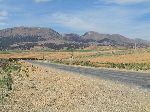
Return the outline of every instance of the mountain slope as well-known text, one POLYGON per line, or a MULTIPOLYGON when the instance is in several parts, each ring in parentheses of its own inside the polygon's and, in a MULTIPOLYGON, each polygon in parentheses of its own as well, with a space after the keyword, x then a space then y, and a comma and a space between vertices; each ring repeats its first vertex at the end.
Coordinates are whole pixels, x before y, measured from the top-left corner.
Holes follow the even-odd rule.
POLYGON ((107 34, 101 34, 97 32, 92 31, 88 31, 90 32, 86 32, 83 36, 82 34, 82 38, 85 40, 92 41, 99 41, 105 38, 107 38, 111 35, 107 34))
POLYGON ((72 33, 68 34, 63 34, 64 41, 65 40, 72 42, 82 42, 83 40, 80 35, 72 33))
POLYGON ((32 36, 41 37, 48 40, 49 39, 53 39, 55 38, 60 39, 62 38, 60 34, 57 32, 49 28, 45 28, 31 27, 16 27, 14 28, 10 28, 2 30, 0 30, 0 37, 14 37, 18 36, 23 37, 32 36))
POLYGON ((134 46, 136 42, 137 46, 142 47, 148 47, 150 46, 150 42, 145 40, 139 39, 134 39, 136 40, 128 38, 119 34, 101 34, 97 32, 92 31, 88 31, 90 32, 86 32, 83 36, 82 34, 82 39, 83 37, 84 41, 88 42, 92 42, 92 43, 94 42, 101 45, 110 45, 117 46, 130 47, 130 48, 134 46))
POLYGON ((61 49, 80 48, 87 47, 94 44, 95 45, 108 45, 122 47, 132 48, 135 46, 135 42, 136 43, 138 47, 148 47, 150 46, 150 42, 141 39, 137 39, 133 40, 118 34, 101 34, 97 32, 91 31, 87 32, 83 35, 81 36, 77 34, 72 33, 70 34, 60 34, 52 29, 48 28, 32 27, 13 27, 15 28, 11 28, 0 30, 0 50, 13 49, 29 49, 37 47, 37 46, 41 48, 46 47, 48 48, 60 50, 61 49))
POLYGON ((17 27, 13 28, 10 28, 2 30, 0 30, 0 48, 3 49, 7 49, 7 48, 9 49, 14 47, 18 48, 20 48, 16 46, 20 46, 21 49, 21 46, 27 46, 28 48, 29 44, 31 44, 33 48, 36 45, 43 45, 47 43, 61 44, 65 42, 64 41, 62 37, 62 35, 61 35, 57 32, 49 28, 45 28, 31 27, 17 27))

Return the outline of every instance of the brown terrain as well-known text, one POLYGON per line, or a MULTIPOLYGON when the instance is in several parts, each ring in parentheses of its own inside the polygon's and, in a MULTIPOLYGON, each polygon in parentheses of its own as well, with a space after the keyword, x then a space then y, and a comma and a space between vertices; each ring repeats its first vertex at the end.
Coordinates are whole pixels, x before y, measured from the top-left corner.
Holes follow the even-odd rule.
POLYGON ((43 59, 43 58, 47 60, 63 60, 65 61, 70 60, 73 54, 74 60, 75 61, 90 61, 92 63, 98 63, 96 62, 104 63, 108 63, 106 62, 113 63, 146 63, 150 63, 150 52, 148 52, 140 50, 140 52, 131 52, 130 54, 130 51, 126 50, 121 51, 121 50, 110 49, 106 50, 105 48, 105 51, 96 51, 80 52, 76 51, 72 52, 64 52, 66 51, 58 52, 52 52, 32 51, 18 53, 12 52, 14 53, 4 53, 0 54, 0 58, 6 59, 13 58, 30 58, 43 59), (117 52, 123 52, 123 54, 116 54, 114 53, 119 53, 117 52), (113 52, 114 54, 111 53, 113 52), (110 55, 107 55, 108 54, 110 55))
MULTIPOLYGON (((88 76, 84 76, 81 74, 73 73, 51 68, 48 68, 37 65, 33 65, 29 63, 19 60, 19 62, 22 66, 21 71, 12 73, 5 73, 5 75, 12 76, 13 83, 12 90, 8 91, 0 91, 2 95, 0 101, 4 100, 0 108, 0 112, 68 112, 136 112, 150 112, 150 94, 149 90, 140 89, 134 86, 127 85, 121 83, 88 76)), ((50 62, 94 67, 115 68, 131 70, 135 70, 137 71, 141 70, 145 71, 150 70, 150 49, 149 51, 150 42, 139 39, 130 39, 121 35, 117 34, 102 34, 93 31, 87 32, 83 35, 71 34, 61 34, 49 28, 44 28, 18 27, 14 27, 16 28, 11 28, 0 30, 0 59, 18 59, 22 59, 26 60, 30 59, 41 60, 45 60, 49 63, 50 62)), ((0 67, 0 85, 3 86, 3 74, 0 67)), ((5 70, 8 71, 14 68, 10 68, 5 70)), ((13 60, 8 60, 11 61, 13 64, 13 60)), ((13 67, 15 68, 15 64, 13 67)))
POLYGON ((150 112, 150 92, 138 89, 136 87, 132 87, 115 82, 94 78, 83 76, 81 75, 49 68, 44 68, 40 66, 34 65, 34 66, 28 63, 20 62, 23 65, 20 73, 13 75, 14 84, 13 85, 13 91, 9 94, 10 98, 6 104, 1 107, 1 112, 28 112, 26 111, 35 112, 113 112, 150 112), (25 72, 25 70, 28 71, 29 72, 25 72))

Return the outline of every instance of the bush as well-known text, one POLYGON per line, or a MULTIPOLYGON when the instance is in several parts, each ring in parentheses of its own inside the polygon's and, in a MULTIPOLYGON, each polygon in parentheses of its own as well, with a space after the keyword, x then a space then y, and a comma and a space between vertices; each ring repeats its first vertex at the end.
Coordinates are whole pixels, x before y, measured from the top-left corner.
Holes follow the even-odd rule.
POLYGON ((116 68, 123 69, 134 70, 138 71, 141 70, 145 70, 143 71, 148 70, 150 70, 150 64, 148 63, 106 63, 111 66, 109 67, 112 68, 116 68))

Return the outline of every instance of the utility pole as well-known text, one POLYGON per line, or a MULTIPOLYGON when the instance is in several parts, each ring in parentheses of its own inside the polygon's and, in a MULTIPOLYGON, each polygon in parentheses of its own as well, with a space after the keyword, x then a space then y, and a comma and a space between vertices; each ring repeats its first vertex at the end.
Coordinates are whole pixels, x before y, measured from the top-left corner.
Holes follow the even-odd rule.
POLYGON ((137 50, 137 43, 135 41, 134 49, 137 50))
POLYGON ((72 45, 70 46, 73 47, 72 49, 71 47, 71 54, 70 60, 70 64, 71 66, 74 58, 74 55, 74 45, 72 45))
POLYGON ((137 43, 135 41, 134 46, 135 47, 133 47, 136 52, 137 48, 137 43))
POLYGON ((44 61, 45 56, 44 58, 44 44, 43 46, 43 57, 42 57, 44 61))

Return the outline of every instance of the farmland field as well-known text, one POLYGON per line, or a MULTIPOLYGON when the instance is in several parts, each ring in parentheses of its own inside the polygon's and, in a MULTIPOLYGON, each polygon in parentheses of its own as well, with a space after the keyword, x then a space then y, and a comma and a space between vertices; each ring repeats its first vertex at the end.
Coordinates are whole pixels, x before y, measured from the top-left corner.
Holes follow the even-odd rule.
MULTIPOLYGON (((6 51, 2 51, 0 55, 0 107, 0 111, 4 112, 12 110, 17 112, 24 111, 56 111, 60 112, 61 110, 66 111, 70 111, 72 110, 76 112, 85 110, 86 112, 90 112, 96 110, 105 110, 108 112, 113 110, 126 111, 131 111, 140 112, 142 111, 149 112, 149 95, 149 75, 141 75, 129 73, 127 80, 127 75, 122 73, 123 72, 118 72, 118 76, 116 71, 111 75, 111 71, 103 73, 98 69, 100 76, 95 77, 87 76, 87 73, 84 77, 84 73, 79 70, 82 73, 75 72, 68 66, 70 72, 66 70, 61 70, 56 67, 51 67, 33 64, 23 61, 19 61, 11 60, 11 58, 15 58, 43 59, 48 61, 48 62, 87 66, 98 67, 107 67, 112 68, 116 67, 121 69, 144 70, 150 70, 149 66, 150 64, 150 52, 144 49, 137 51, 131 49, 129 50, 122 49, 92 50, 87 50, 65 51, 6 51), (117 77, 122 74, 123 78, 119 78, 121 82, 117 81, 117 77), (109 77, 112 76, 111 79, 115 78, 113 81, 108 79, 101 76, 109 77), (90 104, 93 108, 88 108, 90 104), (136 78, 139 81, 135 81, 136 78)), ((94 68, 92 69, 95 71, 90 71, 90 73, 96 73, 94 68)), ((88 71, 87 69, 82 71, 88 71)))
POLYGON ((126 69, 130 70, 134 70, 139 71, 137 70, 142 70, 147 71, 145 70, 150 70, 150 53, 149 49, 136 49, 138 50, 130 49, 119 49, 107 47, 102 47, 100 48, 87 48, 83 50, 61 51, 32 51, 12 52, 14 51, 8 52, 10 51, 5 52, 1 52, 0 57, 1 58, 7 58, 5 59, 12 58, 29 58, 42 59, 47 60, 51 62, 67 64, 76 65, 87 66, 98 67, 113 68, 126 69))

